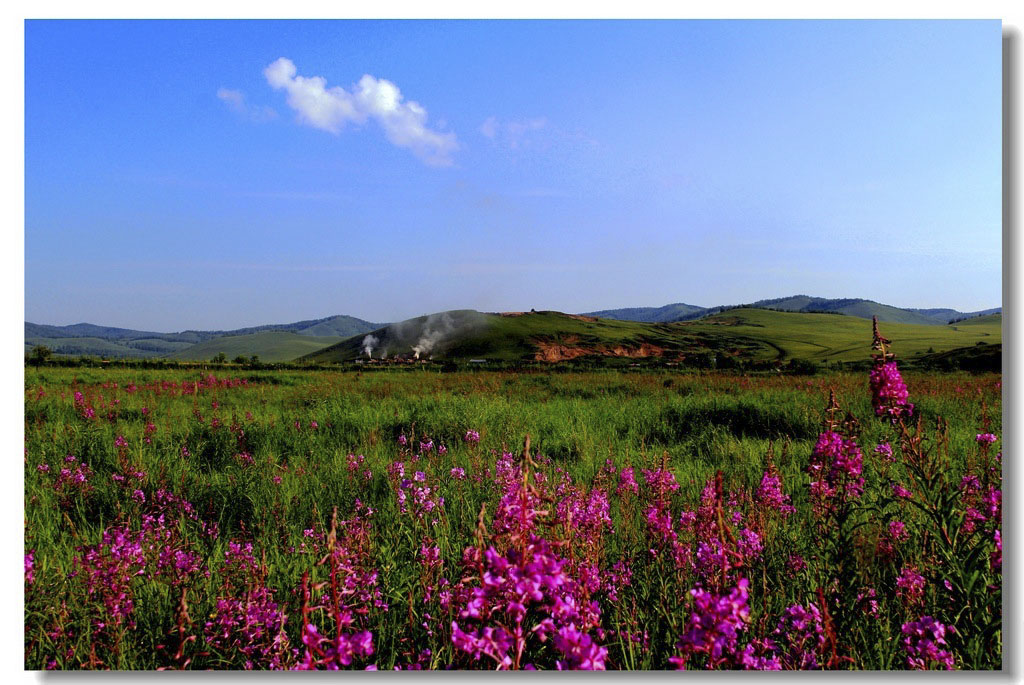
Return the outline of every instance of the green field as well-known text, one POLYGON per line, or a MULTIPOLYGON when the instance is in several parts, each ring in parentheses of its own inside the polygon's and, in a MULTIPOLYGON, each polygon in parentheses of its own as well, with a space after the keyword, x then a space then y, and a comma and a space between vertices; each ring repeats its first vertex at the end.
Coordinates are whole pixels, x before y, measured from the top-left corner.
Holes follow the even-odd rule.
POLYGON ((973 327, 977 326, 989 328, 994 327, 1001 328, 1002 318, 1002 314, 992 314, 976 317, 952 324, 950 328, 957 329, 963 327, 973 327))
MULTIPOLYGON (((432 354, 435 359, 465 359, 558 361, 577 358, 623 357, 682 361, 711 354, 744 362, 782 361, 797 358, 819 362, 864 361, 870 353, 871 320, 842 315, 785 312, 756 309, 735 309, 697 321, 657 324, 575 316, 554 312, 532 312, 515 315, 483 314, 467 311, 451 312, 454 332, 440 343, 432 354)), ((992 315, 953 325, 886 324, 887 334, 900 340, 900 358, 911 361, 924 355, 982 344, 1001 345, 1001 315, 992 315)), ((319 362, 350 361, 364 356, 362 334, 306 355, 305 360, 319 362)), ((417 336, 408 334, 399 339, 389 327, 372 332, 390 355, 409 355, 417 336)), ((427 325, 420 319, 406 323, 410 328, 427 325)))
MULTIPOLYGON (((819 361, 862 361, 870 355, 871 320, 849 316, 821 314, 779 312, 751 309, 737 309, 701 321, 677 324, 682 328, 711 335, 717 331, 719 335, 741 341, 752 340, 762 343, 769 349, 764 352, 768 357, 781 358, 799 357, 819 361)), ((1001 345, 1001 315, 991 315, 956 324, 943 326, 889 323, 884 326, 886 336, 899 341, 900 358, 909 360, 927 353, 972 346, 979 343, 1001 345)))
MULTIPOLYGON (((230 371, 221 379, 187 370, 27 367, 25 379, 25 668, 85 669, 362 667, 664 669, 685 660, 688 668, 907 668, 914 653, 901 644, 903 628, 928 615, 956 629, 924 665, 990 669, 1001 665, 1001 577, 992 535, 1000 528, 999 505, 985 504, 1001 486, 998 456, 976 440, 977 433, 1001 434, 1001 382, 998 374, 904 372, 920 430, 875 419, 866 372, 802 376, 660 369, 440 373, 432 366, 355 371, 230 371), (826 424, 855 440, 863 454, 863 483, 825 509, 809 482, 830 393, 859 422, 826 424), (529 631, 505 658, 500 644, 475 652, 480 629, 511 631, 518 614, 504 592, 480 586, 483 568, 500 580, 506 562, 530 575, 543 558, 552 574, 540 595, 523 597, 529 631), (703 610, 691 589, 743 603, 739 640, 714 659, 690 631, 703 610), (829 613, 796 630, 786 622, 792 611, 817 611, 824 591, 829 613), (792 512, 761 493, 769 473, 776 473, 792 512), (302 638, 309 624, 346 647, 341 653, 302 638), (531 629, 547 619, 560 638, 541 640, 531 629), (472 591, 488 596, 482 614, 467 613, 472 591), (893 498, 894 482, 913 489, 909 499, 893 498), (881 442, 893 445, 892 460, 874 451, 881 442), (960 490, 965 475, 978 478, 978 489, 960 490), (530 436, 530 462, 518 456, 530 436), (906 528, 890 539, 892 521, 906 528), (913 436, 929 437, 926 451, 913 436)), ((581 321, 580 329, 625 342, 638 330, 629 324, 581 321)), ((550 336, 560 335, 560 315, 539 314, 550 336)), ((757 330, 755 317, 733 325, 726 317, 716 326, 757 330)), ((506 331, 525 324, 526 317, 508 317, 506 331)))
POLYGON ((169 356, 173 359, 190 360, 208 360, 223 352, 229 360, 239 356, 250 357, 255 354, 263 361, 268 362, 288 361, 337 343, 340 339, 335 336, 316 336, 280 331, 270 331, 247 335, 219 337, 193 345, 169 356))
POLYGON ((166 357, 191 346, 192 343, 160 340, 160 339, 140 339, 128 341, 119 341, 93 337, 49 338, 39 337, 31 337, 25 339, 25 354, 29 355, 36 346, 44 346, 52 350, 54 354, 70 356, 91 356, 113 358, 141 358, 166 357))
POLYGON ((273 324, 230 330, 189 330, 176 333, 162 333, 95 325, 86 323, 63 326, 41 325, 25 321, 25 352, 28 356, 36 346, 44 346, 60 357, 87 356, 105 359, 178 359, 206 360, 230 348, 232 358, 239 355, 250 357, 255 353, 275 362, 287 361, 347 337, 376 328, 380 325, 343 315, 336 315, 327 318, 299 321, 287 324, 273 324), (310 339, 304 343, 283 335, 260 335, 271 333, 297 334, 310 339))
MULTIPOLYGON (((577 365, 620 365, 631 360, 642 360, 645 365, 672 363, 700 367, 745 367, 801 360, 821 365, 865 360, 869 347, 871 321, 853 316, 738 308, 694 321, 670 323, 649 323, 571 315, 549 311, 500 315, 461 310, 420 317, 344 338, 336 335, 310 335, 315 331, 352 330, 347 317, 334 317, 303 328, 302 332, 261 330, 240 335, 221 335, 195 343, 154 337, 111 340, 100 338, 26 338, 26 355, 37 345, 45 345, 58 355, 208 361, 223 352, 228 359, 257 356, 264 362, 337 363, 365 359, 364 341, 370 334, 377 339, 374 358, 410 357, 424 333, 432 334, 437 342, 422 358, 436 361, 481 359, 501 363, 576 361, 577 365)), ((973 318, 951 325, 885 324, 890 335, 900 338, 903 361, 955 368, 999 369, 1001 354, 1001 314, 973 318), (990 346, 987 350, 973 350, 973 346, 990 346)), ((46 331, 53 327, 32 326, 32 331, 46 331)))

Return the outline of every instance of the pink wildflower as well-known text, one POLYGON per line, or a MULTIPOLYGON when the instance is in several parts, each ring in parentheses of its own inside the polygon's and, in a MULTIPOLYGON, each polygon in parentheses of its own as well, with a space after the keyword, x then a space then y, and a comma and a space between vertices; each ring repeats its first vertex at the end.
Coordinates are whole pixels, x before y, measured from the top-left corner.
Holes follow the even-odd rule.
POLYGON ((911 669, 928 670, 933 664, 947 670, 954 670, 955 666, 951 652, 940 648, 948 646, 945 640, 946 626, 929 616, 925 616, 918 621, 906 623, 901 626, 904 637, 902 644, 907 657, 907 664, 911 669))
POLYGON ((914 405, 907 402, 908 396, 907 388, 900 375, 896 362, 890 361, 885 363, 877 363, 871 371, 869 378, 872 394, 872 403, 875 409, 876 416, 887 415, 894 421, 903 416, 909 416, 913 414, 914 405))
POLYGON ((699 588, 689 591, 695 602, 685 631, 675 646, 683 652, 684 656, 670 658, 670 663, 682 668, 688 655, 701 654, 707 655, 707 668, 730 664, 737 659, 737 640, 749 621, 748 592, 749 580, 741 578, 734 589, 725 595, 717 596, 699 588))
POLYGON ((906 565, 902 568, 901 573, 896 582, 897 588, 897 594, 907 606, 918 604, 923 600, 923 596, 925 585, 925 579, 918 571, 916 566, 910 565, 906 565))

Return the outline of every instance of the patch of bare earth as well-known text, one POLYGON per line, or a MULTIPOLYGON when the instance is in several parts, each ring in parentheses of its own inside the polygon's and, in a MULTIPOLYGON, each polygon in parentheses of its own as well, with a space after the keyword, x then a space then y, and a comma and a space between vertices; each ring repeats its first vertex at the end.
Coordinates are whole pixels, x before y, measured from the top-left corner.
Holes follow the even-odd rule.
POLYGON ((573 337, 569 337, 564 342, 560 343, 545 341, 533 341, 537 347, 534 359, 538 361, 554 362, 565 361, 588 355, 594 355, 633 358, 662 357, 665 353, 664 348, 648 343, 643 343, 638 346, 632 347, 622 345, 612 346, 599 345, 591 347, 576 345, 573 337))
POLYGON ((534 359, 538 361, 553 362, 566 361, 585 355, 594 354, 593 350, 587 348, 575 347, 554 343, 538 343, 538 349, 535 355, 534 359))

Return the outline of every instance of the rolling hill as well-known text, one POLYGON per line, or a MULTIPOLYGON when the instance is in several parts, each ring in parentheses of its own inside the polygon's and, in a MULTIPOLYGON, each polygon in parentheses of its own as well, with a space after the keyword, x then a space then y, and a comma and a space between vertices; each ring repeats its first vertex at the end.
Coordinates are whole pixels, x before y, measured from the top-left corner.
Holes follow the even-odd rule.
POLYGON ((983 314, 949 324, 939 323, 951 313, 969 316, 951 309, 906 310, 862 299, 830 300, 801 296, 761 301, 761 306, 706 308, 680 303, 654 308, 603 310, 604 317, 546 311, 486 313, 455 309, 382 326, 344 315, 225 331, 191 331, 164 333, 82 324, 55 327, 26 322, 25 354, 37 345, 46 345, 57 355, 86 355, 107 358, 162 358, 205 361, 222 352, 229 358, 257 355, 264 361, 350 361, 369 356, 414 356, 418 350, 423 358, 562 361, 584 357, 659 358, 668 361, 693 361, 695 355, 720 359, 762 361, 800 358, 818 361, 867 360, 871 315, 885 324, 886 335, 900 342, 896 352, 905 360, 930 356, 939 364, 949 365, 955 359, 990 361, 995 352, 933 356, 976 344, 1001 345, 1001 313, 983 314))
POLYGON ((53 339, 66 338, 90 338, 110 340, 127 340, 143 338, 159 338, 173 334, 165 334, 161 333, 95 325, 87 323, 82 323, 63 326, 44 325, 25 322, 25 338, 49 338, 53 339))
MULTIPOLYGON (((448 317, 448 326, 428 352, 434 359, 516 361, 564 361, 585 357, 652 358, 683 362, 712 355, 721 360, 776 361, 799 358, 815 361, 865 361, 870 357, 871 321, 860 317, 738 308, 695 321, 667 323, 632 322, 547 311, 523 313, 487 314, 466 310, 421 317, 378 329, 365 336, 356 336, 304 356, 304 360, 323 363, 351 361, 367 357, 365 341, 372 336, 376 346, 371 352, 378 360, 382 355, 412 357, 419 337, 431 334, 431 317, 448 317)), ((882 331, 895 342, 894 350, 902 360, 979 344, 1001 345, 1001 314, 972 321, 971 325, 886 324, 882 331)))
POLYGON ((55 355, 74 356, 92 356, 106 358, 143 358, 166 357, 182 349, 190 347, 193 343, 168 341, 160 339, 112 340, 95 337, 62 337, 58 338, 28 338, 25 342, 25 353, 29 354, 36 345, 47 346, 55 355))
MULTIPOLYGON (((295 328, 294 332, 303 335, 321 337, 327 336, 346 337, 364 333, 379 327, 384 324, 368 322, 354 317, 342 315, 337 315, 311 322, 302 322, 310 325, 295 328)), ((279 330, 293 330, 287 327, 279 330)))
POLYGON ((800 312, 832 312, 867 319, 877 317, 880 322, 931 325, 943 325, 953 318, 965 315, 955 310, 927 310, 933 314, 926 314, 921 310, 904 309, 868 300, 856 298, 842 299, 831 299, 802 296, 772 300, 763 300, 750 305, 756 308, 800 312), (952 312, 947 318, 942 312, 952 312))
POLYGON ((62 326, 43 325, 25 322, 25 354, 40 345, 50 348, 54 354, 111 358, 157 358, 200 359, 215 356, 220 349, 203 358, 207 348, 201 347, 182 357, 190 347, 223 338, 233 338, 227 344, 233 349, 241 349, 237 338, 245 338, 255 346, 251 351, 243 350, 228 356, 259 354, 263 356, 259 349, 269 349, 274 358, 266 361, 285 361, 278 351, 278 343, 287 338, 248 338, 265 332, 285 332, 312 339, 317 339, 315 343, 298 344, 293 342, 282 346, 280 350, 295 350, 297 356, 330 344, 340 339, 375 329, 382 325, 344 315, 337 315, 320 319, 307 320, 286 324, 274 324, 231 330, 190 330, 173 333, 163 333, 102 326, 85 323, 62 326))
POLYGON ((659 307, 644 307, 603 310, 583 313, 582 315, 602 318, 641 322, 671 322, 681 320, 708 312, 708 308, 682 303, 675 303, 659 307))
POLYGON ((860 298, 834 299, 798 295, 790 297, 760 300, 754 303, 739 305, 724 305, 708 308, 679 303, 658 307, 644 307, 615 309, 590 312, 585 315, 629 321, 666 323, 698 319, 738 308, 752 308, 811 313, 828 312, 869 319, 876 315, 881 322, 932 325, 944 325, 953 320, 1001 312, 1001 307, 977 312, 961 312, 951 308, 923 309, 900 308, 860 298))
POLYGON ((950 323, 957 319, 974 318, 994 314, 1001 314, 1001 307, 997 307, 989 309, 973 312, 964 313, 953 309, 944 308, 934 309, 908 309, 908 311, 917 312, 938 320, 943 323, 950 323))
POLYGON ((341 340, 338 336, 312 336, 286 331, 266 331, 244 335, 218 337, 191 346, 168 356, 172 359, 187 360, 208 360, 223 352, 229 361, 240 356, 251 357, 254 353, 264 362, 280 362, 289 361, 331 345, 341 340))
POLYGON ((1002 317, 1001 313, 989 313, 954 322, 950 324, 953 328, 965 326, 973 327, 974 326, 1001 326, 1002 322, 1002 317))
MULTIPOLYGON (((871 353, 872 325, 870 320, 852 316, 775 311, 747 308, 732 310, 698 321, 678 324, 683 327, 703 332, 719 330, 721 335, 757 341, 773 349, 779 359, 799 357, 816 361, 862 361, 868 359, 871 353)), ((887 323, 882 326, 882 333, 893 341, 893 350, 900 359, 907 360, 932 352, 972 346, 980 342, 987 344, 1001 344, 1001 315, 992 315, 991 319, 966 326, 962 324, 948 325, 887 323)))
MULTIPOLYGON (((471 310, 458 310, 440 314, 447 322, 446 335, 441 336, 426 355, 441 359, 462 359, 481 358, 506 361, 541 358, 559 346, 591 351, 619 348, 639 348, 649 338, 657 337, 663 326, 543 311, 537 312, 482 313, 471 310)), ((413 348, 421 338, 436 330, 430 317, 419 317, 373 331, 370 335, 377 339, 377 345, 372 353, 374 358, 415 355, 413 348)), ((368 356, 364 344, 366 337, 356 336, 307 356, 307 360, 321 362, 350 361, 368 356)))

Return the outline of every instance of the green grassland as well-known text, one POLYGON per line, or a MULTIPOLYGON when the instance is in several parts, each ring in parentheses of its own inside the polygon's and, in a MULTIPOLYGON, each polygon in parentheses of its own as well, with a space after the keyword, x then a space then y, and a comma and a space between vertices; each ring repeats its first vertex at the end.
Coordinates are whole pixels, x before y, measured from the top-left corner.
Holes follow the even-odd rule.
MULTIPOLYGON (((774 463, 797 511, 789 522, 764 527, 764 557, 752 570, 751 630, 767 635, 786 606, 813 601, 829 559, 807 493, 807 465, 831 390, 842 407, 862 419, 858 440, 865 454, 865 500, 883 507, 895 469, 871 451, 876 442, 895 439, 893 426, 873 418, 866 373, 838 372, 809 378, 771 374, 748 376, 725 372, 632 371, 439 373, 427 367, 369 373, 334 371, 243 371, 237 385, 206 384, 196 371, 41 367, 25 371, 25 550, 34 553, 34 581, 26 586, 25 667, 152 669, 164 667, 197 669, 247 668, 246 639, 233 647, 216 642, 203 625, 220 613, 219 599, 250 596, 228 566, 229 543, 251 543, 262 574, 247 581, 270 589, 286 617, 289 644, 302 649, 300 592, 304 572, 317 584, 331 581, 320 556, 305 549, 326 534, 334 506, 345 520, 355 515, 357 500, 372 508, 368 557, 387 609, 370 607, 355 619, 375 640, 372 661, 381 671, 408 664, 424 653, 431 668, 488 668, 452 647, 451 622, 461 617, 424 598, 423 545, 439 545, 444 576, 458 582, 464 550, 474 546, 479 512, 491 527, 501 494, 494 480, 495 461, 503 450, 518 452, 529 433, 550 493, 565 477, 585 491, 607 491, 612 525, 595 558, 603 574, 622 559, 635 574, 615 602, 600 593, 604 629, 649 631, 650 642, 634 646, 607 633, 608 668, 665 669, 689 617, 692 577, 677 574, 670 556, 648 537, 645 511, 654 498, 640 471, 665 463, 680 486, 671 496, 673 518, 696 508, 705 482, 721 470, 725 487, 749 503, 774 450, 774 463), (211 575, 169 576, 132 574, 124 583, 133 602, 132 623, 112 623, 101 592, 89 590, 82 559, 113 525, 139 531, 162 489, 190 501, 199 520, 218 527, 216 537, 184 517, 163 533, 200 556, 211 575), (417 470, 446 498, 438 524, 430 525, 400 511, 388 467, 405 459, 408 479, 417 470), (91 477, 79 490, 56 485, 67 454, 89 464, 91 477), (608 462, 617 468, 635 467, 639 495, 618 494, 604 470, 608 462), (417 460, 397 442, 400 435, 427 438, 449 449, 417 460), (785 569, 791 554, 806 558, 809 570, 793 577, 785 569), (86 418, 72 397, 75 390, 99 413, 86 418), (480 431, 478 446, 462 441, 469 428, 480 431), (358 453, 369 476, 348 466, 358 453), (181 633, 192 638, 175 659, 181 633), (452 468, 465 468, 467 480, 453 478, 452 468), (139 473, 120 485, 114 475, 139 473), (179 611, 187 600, 188 621, 179 611)), ((885 526, 880 514, 868 513, 848 554, 865 584, 877 587, 881 614, 840 637, 842 653, 853 655, 846 667, 873 669, 902 668, 900 623, 921 616, 896 598, 894 582, 903 559, 929 572, 927 611, 943 620, 941 570, 925 566, 936 542, 914 509, 898 514, 915 534, 896 562, 875 561, 871 553, 885 526)), ((977 460, 976 432, 1001 433, 1001 392, 999 375, 904 373, 918 415, 930 426, 943 416, 950 483, 957 484, 977 460)), ((962 668, 999 668, 999 647, 973 652, 958 646, 957 663, 962 668)), ((641 334, 629 325, 595 324, 577 330, 622 342, 641 334)), ((560 336, 563 322, 552 313, 520 331, 560 336)), ((555 668, 550 642, 532 647, 529 659, 542 668, 555 668)), ((542 529, 553 540, 565 535, 561 525, 542 529)), ((508 317, 506 331, 526 324, 508 317)), ((977 634, 961 623, 965 639, 977 634)))
POLYGON ((275 362, 286 361, 344 338, 375 328, 381 325, 344 315, 336 315, 331 317, 283 324, 274 324, 230 330, 185 331, 174 333, 161 333, 94 325, 85 323, 62 326, 43 325, 25 322, 25 352, 27 356, 36 346, 44 346, 57 356, 90 356, 108 359, 172 358, 183 359, 205 359, 216 355, 220 350, 204 357, 210 348, 219 346, 213 341, 229 338, 225 344, 231 347, 233 356, 262 355, 275 362), (272 332, 297 334, 315 341, 304 344, 293 343, 293 339, 279 336, 260 337, 259 334, 272 332), (211 343, 190 353, 185 351, 195 344, 211 343))
MULTIPOLYGON (((716 330, 721 337, 763 343, 763 354, 780 359, 797 357, 820 361, 856 361, 866 359, 870 352, 872 325, 870 320, 850 316, 821 314, 780 312, 754 309, 737 309, 700 321, 677 324, 680 328, 710 334, 716 330)), ((943 351, 975 345, 980 342, 995 345, 1001 344, 1001 315, 990 315, 952 325, 944 326, 888 323, 883 326, 883 335, 898 341, 900 358, 909 360, 932 351, 943 351)))
MULTIPOLYGON (((695 355, 713 354, 746 361, 767 361, 800 358, 817 362, 864 361, 870 353, 871 320, 836 314, 802 313, 739 308, 696 321, 658 324, 575 316, 549 311, 508 315, 450 312, 455 321, 455 331, 433 350, 434 359, 464 359, 561 361, 575 356, 650 357, 683 361, 695 355)), ((884 333, 901 341, 900 358, 910 361, 925 355, 978 345, 1001 345, 1001 315, 991 315, 953 325, 885 324, 884 333)), ((363 336, 356 336, 304 356, 305 360, 319 363, 349 361, 363 357, 363 336)), ((387 353, 409 355, 414 336, 398 341, 388 327, 373 332, 387 353)))
POLYGON ((269 362, 288 361, 338 342, 339 338, 335 336, 313 336, 281 331, 269 331, 247 335, 219 337, 193 345, 169 356, 174 359, 187 360, 208 360, 223 352, 229 360, 241 355, 247 357, 257 354, 262 361, 269 362))
POLYGON ((986 327, 993 327, 1000 328, 1002 323, 1002 314, 990 314, 988 315, 980 316, 964 320, 950 325, 955 329, 966 326, 969 327, 979 326, 986 327))
POLYGON ((752 307, 795 312, 833 312, 855 317, 870 319, 876 316, 880 322, 931 325, 944 325, 948 319, 937 318, 918 311, 904 309, 868 300, 858 299, 831 299, 801 296, 770 300, 763 300, 753 304, 752 307))
POLYGON ((681 351, 692 345, 688 336, 679 336, 666 325, 604 319, 591 320, 551 311, 525 313, 517 316, 488 315, 488 327, 469 339, 457 341, 443 353, 447 357, 456 358, 479 357, 505 360, 532 359, 537 355, 539 343, 591 349, 625 347, 635 348, 646 342, 661 344, 674 351, 681 351))
MULTIPOLYGON (((374 357, 410 356, 424 331, 436 333, 437 343, 423 356, 438 361, 480 359, 496 362, 561 362, 579 359, 592 363, 616 363, 632 359, 689 364, 710 358, 727 365, 805 360, 820 363, 864 361, 870 348, 871 321, 857 316, 738 308, 693 321, 654 323, 600 318, 549 311, 503 314, 458 310, 420 317, 369 331, 377 340, 374 357)), ((26 355, 37 345, 46 345, 57 355, 85 355, 112 358, 164 358, 182 360, 209 360, 222 352, 229 358, 257 355, 265 362, 338 363, 364 358, 365 331, 347 338, 336 335, 310 335, 311 331, 353 330, 336 316, 298 332, 276 330, 221 336, 195 343, 159 338, 112 340, 97 338, 26 338, 26 355)), ((939 368, 947 368, 954 359, 966 359, 968 366, 984 361, 984 368, 998 369, 996 358, 1001 355, 1001 314, 993 314, 946 325, 885 323, 885 334, 902 340, 901 358, 908 362, 937 363, 939 368), (965 351, 971 347, 985 345, 990 349, 965 351)))
MULTIPOLYGON (((587 350, 594 354, 609 353, 616 348, 638 349, 643 344, 662 346, 671 356, 717 345, 716 335, 687 331, 669 324, 655 324, 569 315, 551 311, 531 312, 512 315, 487 314, 464 310, 447 313, 454 319, 454 331, 432 353, 435 359, 459 359, 480 358, 505 361, 534 360, 545 345, 587 350)), ((349 361, 363 356, 363 336, 357 336, 306 356, 306 360, 317 362, 349 361)), ((391 355, 409 355, 416 340, 416 335, 396 339, 391 327, 372 332, 380 340, 379 348, 391 355)))
POLYGON ((29 355, 36 346, 45 346, 55 354, 69 356, 92 356, 114 358, 141 358, 166 357, 190 347, 193 343, 150 338, 143 338, 125 341, 93 337, 67 337, 57 338, 31 337, 25 339, 25 354, 29 355))
MULTIPOLYGON (((834 390, 841 405, 862 417, 872 413, 865 373, 832 373, 810 378, 772 375, 748 376, 725 372, 627 371, 607 370, 560 373, 482 372, 442 374, 424 368, 409 372, 245 371, 246 388, 210 391, 199 407, 207 419, 217 415, 226 423, 252 412, 246 432, 250 453, 276 462, 340 459, 351 450, 385 462, 394 452, 393 439, 412 428, 448 445, 456 445, 468 427, 481 430, 481 448, 515 447, 527 432, 542 453, 585 469, 597 468, 606 455, 660 457, 662 448, 670 450, 672 461, 689 480, 719 467, 731 476, 753 477, 759 452, 767 449, 769 440, 793 442, 797 450, 808 451, 816 438, 829 391, 834 390), (294 444, 291 422, 317 421, 321 428, 294 444), (211 413, 209 401, 216 400, 217 410, 211 413)), ((71 386, 103 394, 102 384, 116 384, 121 388, 165 380, 188 383, 200 377, 197 371, 171 370, 29 368, 25 372, 27 438, 50 456, 62 450, 77 454, 106 453, 115 434, 122 432, 151 468, 207 432, 192 416, 197 404, 191 395, 163 400, 142 392, 124 398, 121 421, 105 425, 84 425, 56 391, 71 386), (152 446, 141 447, 143 416, 137 411, 153 401, 161 402, 158 438, 152 446), (46 426, 66 429, 57 446, 46 426), (35 400, 40 387, 49 393, 35 400)), ((921 414, 930 419, 940 414, 960 428, 953 438, 957 447, 969 447, 982 420, 982 405, 962 402, 962 394, 985 391, 994 432, 1000 426, 998 375, 941 374, 907 371, 906 379, 921 414)), ((862 439, 866 444, 888 432, 884 424, 866 423, 862 439)), ((229 473, 232 454, 226 452, 213 459, 229 473)))

